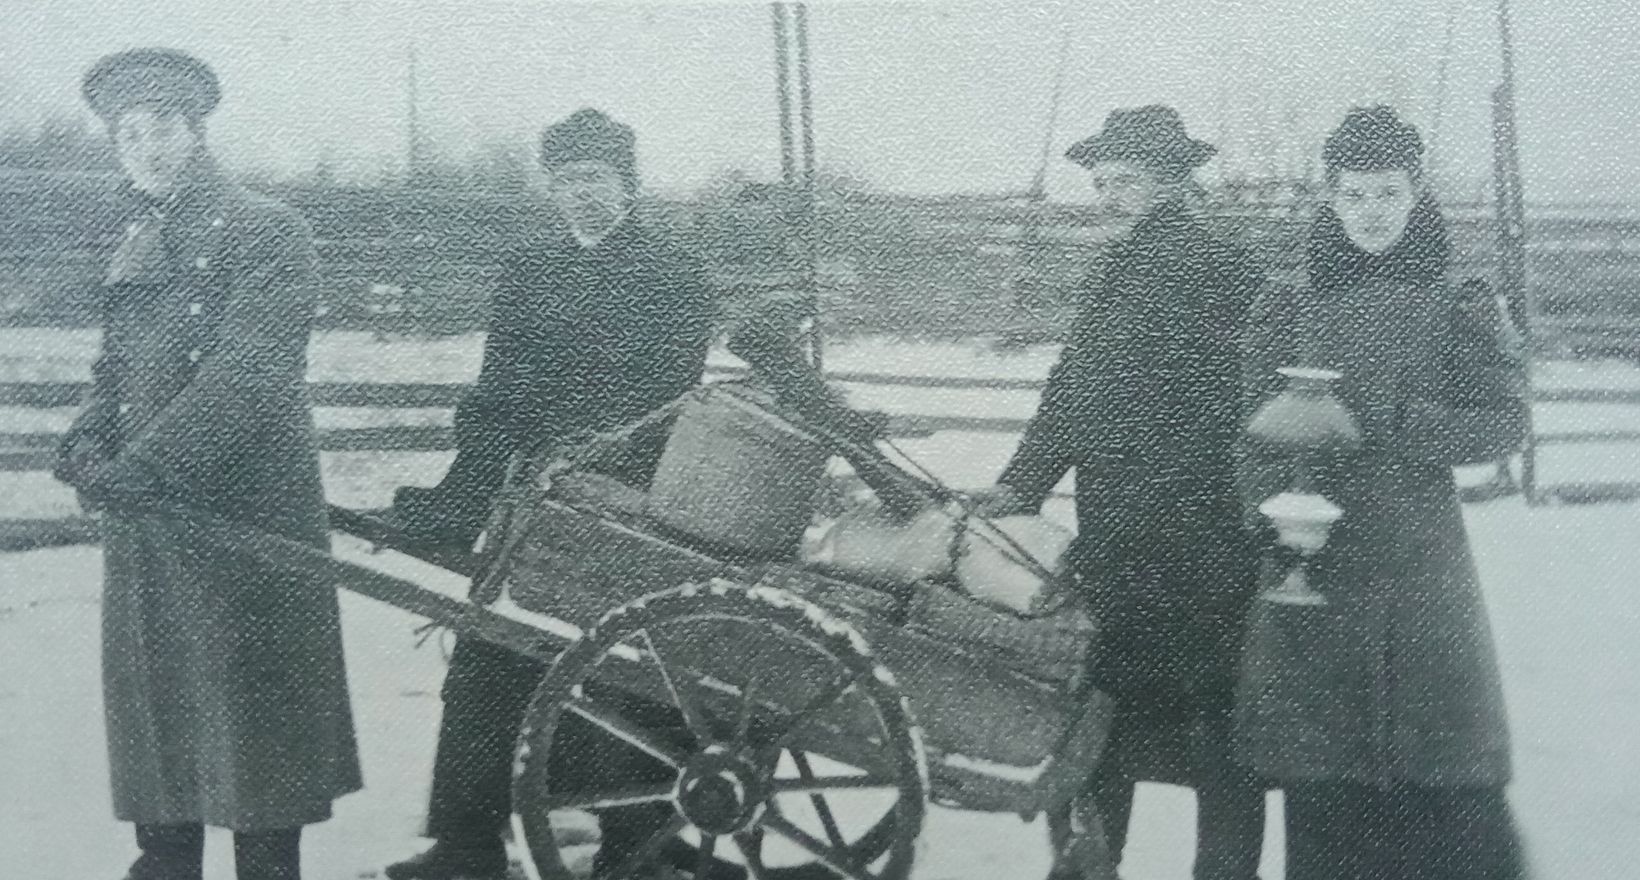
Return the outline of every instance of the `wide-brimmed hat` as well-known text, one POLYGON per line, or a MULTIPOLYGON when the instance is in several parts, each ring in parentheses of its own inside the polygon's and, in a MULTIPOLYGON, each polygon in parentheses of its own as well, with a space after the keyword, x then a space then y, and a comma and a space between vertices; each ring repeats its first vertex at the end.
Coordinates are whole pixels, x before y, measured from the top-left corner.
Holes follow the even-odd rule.
POLYGON ((1210 159, 1217 151, 1213 145, 1191 138, 1186 132, 1179 114, 1172 107, 1157 104, 1133 108, 1120 108, 1109 113, 1101 131, 1073 145, 1065 154, 1067 159, 1087 168, 1104 161, 1121 160, 1130 161, 1170 176, 1183 177, 1210 159))
POLYGON ((1394 109, 1385 105, 1352 108, 1340 124, 1328 137, 1323 148, 1323 163, 1328 170, 1374 171, 1402 169, 1416 171, 1421 168, 1424 145, 1416 127, 1400 118, 1394 109))
POLYGON ((208 64, 184 52, 162 48, 139 48, 105 56, 89 69, 82 80, 82 95, 93 111, 105 121, 114 121, 122 112, 137 106, 153 106, 177 112, 195 121, 201 120, 214 110, 221 97, 220 82, 208 64))
POLYGON ((541 138, 539 159, 542 165, 547 167, 581 161, 604 161, 629 174, 635 167, 635 134, 630 127, 614 120, 600 111, 588 108, 577 111, 566 118, 545 128, 541 138))

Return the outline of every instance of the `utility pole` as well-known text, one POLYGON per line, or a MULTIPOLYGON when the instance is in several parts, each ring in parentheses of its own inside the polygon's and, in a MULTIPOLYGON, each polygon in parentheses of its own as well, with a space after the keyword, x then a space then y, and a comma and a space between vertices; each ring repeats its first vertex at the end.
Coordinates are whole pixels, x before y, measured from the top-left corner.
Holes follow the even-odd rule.
POLYGON ((1013 278, 1013 302, 1039 324, 1046 323, 1038 308, 1047 303, 1044 280, 1045 243, 1041 231, 1043 215, 1047 210, 1046 176, 1052 153, 1068 64, 1072 25, 1067 21, 1062 28, 1049 103, 1037 165, 1024 204, 1025 217, 1021 228, 1013 278))
POLYGON ((1456 8, 1448 4, 1442 54, 1438 64, 1435 103, 1431 131, 1428 163, 1430 176, 1436 183, 1440 182, 1443 170, 1441 148, 1443 125, 1449 90, 1449 68, 1453 49, 1456 8))
POLYGON ((1063 25, 1049 108, 1039 160, 1030 189, 1030 196, 1033 201, 1042 202, 1046 195, 1046 175, 1053 144, 1059 111, 1062 101, 1065 76, 1068 63, 1071 32, 1070 23, 1063 25))
POLYGON ((407 84, 407 146, 406 181, 413 186, 422 182, 425 169, 425 162, 423 150, 423 138, 419 116, 418 73, 418 61, 416 49, 412 44, 408 51, 407 84))

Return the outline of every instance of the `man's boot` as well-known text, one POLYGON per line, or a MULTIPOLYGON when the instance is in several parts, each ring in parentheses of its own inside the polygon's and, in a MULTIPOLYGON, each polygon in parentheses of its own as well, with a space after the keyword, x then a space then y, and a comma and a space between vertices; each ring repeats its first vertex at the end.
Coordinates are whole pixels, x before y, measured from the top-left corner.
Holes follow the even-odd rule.
MULTIPOLYGON (((600 845, 592 860, 592 879, 607 876, 635 854, 662 829, 673 815, 674 809, 670 803, 660 803, 611 808, 599 811, 598 820, 601 831, 600 845)), ((674 873, 658 855, 654 863, 640 870, 636 876, 645 880, 670 877, 674 873)))
POLYGON ((300 880, 300 827, 292 829, 282 829, 253 832, 235 832, 234 847, 237 880, 300 880))
POLYGON ((202 869, 204 834, 203 826, 198 824, 155 825, 151 824, 137 824, 135 831, 141 854, 128 870, 125 880, 202 880, 202 869))
POLYGON ((491 843, 464 845, 460 843, 440 840, 421 854, 386 867, 383 872, 389 880, 506 880, 508 873, 508 859, 502 842, 498 838, 491 843))

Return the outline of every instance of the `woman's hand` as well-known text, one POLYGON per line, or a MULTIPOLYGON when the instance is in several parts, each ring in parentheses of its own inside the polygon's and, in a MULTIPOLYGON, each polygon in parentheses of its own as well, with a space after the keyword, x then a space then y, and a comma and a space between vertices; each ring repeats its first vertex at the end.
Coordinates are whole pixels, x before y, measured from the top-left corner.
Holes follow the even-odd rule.
POLYGON ((105 457, 101 450, 101 444, 88 434, 81 433, 77 435, 65 436, 59 447, 57 457, 52 470, 52 476, 59 481, 70 486, 75 486, 91 468, 102 462, 105 457))

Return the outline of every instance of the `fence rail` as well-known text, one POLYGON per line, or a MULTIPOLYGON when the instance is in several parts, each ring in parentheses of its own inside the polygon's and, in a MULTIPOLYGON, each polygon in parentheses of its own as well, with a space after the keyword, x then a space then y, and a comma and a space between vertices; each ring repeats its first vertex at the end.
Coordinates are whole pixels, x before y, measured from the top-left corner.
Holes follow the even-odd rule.
MULTIPOLYGON (((311 383, 310 397, 314 406, 350 408, 447 408, 455 406, 470 386, 462 383, 311 383)), ((827 373, 830 380, 847 384, 957 390, 1011 390, 1038 391, 1043 384, 1040 380, 979 377, 907 376, 862 372, 840 371, 827 373)), ((77 406, 87 390, 86 383, 70 382, 0 383, 0 406, 31 408, 60 408, 77 406)), ((745 375, 743 368, 715 367, 707 371, 708 378, 733 378, 745 375)))
MULTIPOLYGON (((471 386, 461 383, 313 383, 309 386, 311 402, 317 407, 389 409, 452 409, 471 386)), ((382 451, 387 452, 438 451, 454 448, 453 429, 435 424, 321 429, 317 438, 321 450, 332 452, 382 451)), ((865 372, 843 371, 827 374, 832 381, 848 384, 958 390, 1041 390, 1042 381, 980 377, 905 376, 865 372)), ((1025 427, 1025 419, 981 416, 896 415, 889 420, 889 433, 900 438, 947 431, 1020 433, 1025 427)), ((85 382, 0 382, 0 407, 36 409, 64 409, 78 406, 89 388, 85 382)), ((55 432, 0 432, 0 472, 50 469, 59 434, 55 432)), ((743 368, 713 367, 706 372, 709 379, 730 379, 745 376, 743 368)))
MULTIPOLYGON (((386 409, 451 409, 471 387, 463 383, 316 383, 310 385, 311 400, 318 407, 386 409)), ((441 424, 322 429, 317 436, 321 450, 332 452, 395 452, 444 451, 453 448, 453 429, 441 424)), ((1040 391, 1044 382, 1032 379, 900 375, 861 371, 840 371, 827 374, 833 382, 866 386, 981 391, 1040 391)), ((1006 417, 898 415, 890 420, 889 433, 900 438, 947 431, 1017 433, 1025 428, 1026 420, 1006 417)), ((79 517, 62 520, 0 520, 0 548, 84 540, 95 534, 93 525, 79 517)), ((0 382, 0 407, 31 409, 65 409, 77 406, 88 388, 85 382, 0 382)), ((41 471, 51 468, 59 435, 52 431, 0 432, 0 472, 41 471)), ((1640 389, 1559 387, 1533 389, 1533 404, 1586 404, 1640 406, 1640 389)), ((1580 484, 1540 487, 1527 480, 1524 486, 1529 502, 1551 497, 1587 500, 1624 500, 1640 496, 1640 486, 1622 483, 1580 484)), ((1532 457, 1540 446, 1585 443, 1640 443, 1640 430, 1616 429, 1535 433, 1525 453, 1532 457)), ((745 375, 743 368, 715 367, 708 369, 708 379, 727 379, 745 375)))

